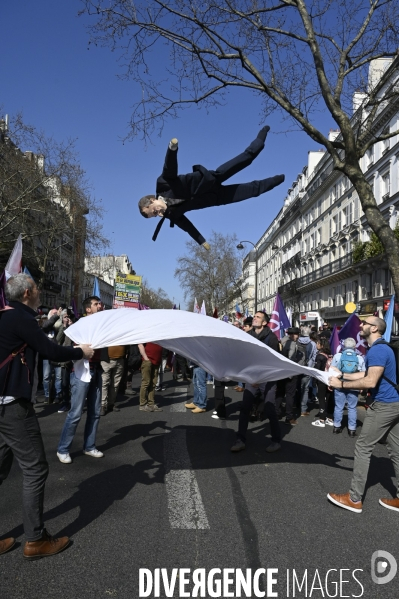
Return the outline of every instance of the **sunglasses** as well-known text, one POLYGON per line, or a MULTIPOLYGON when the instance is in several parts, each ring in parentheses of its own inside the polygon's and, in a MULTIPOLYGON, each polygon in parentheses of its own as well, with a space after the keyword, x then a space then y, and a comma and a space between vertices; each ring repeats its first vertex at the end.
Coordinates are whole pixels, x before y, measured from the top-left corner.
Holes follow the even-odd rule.
POLYGON ((360 320, 360 324, 363 325, 367 324, 371 326, 377 326, 373 323, 371 323, 365 320, 360 320))

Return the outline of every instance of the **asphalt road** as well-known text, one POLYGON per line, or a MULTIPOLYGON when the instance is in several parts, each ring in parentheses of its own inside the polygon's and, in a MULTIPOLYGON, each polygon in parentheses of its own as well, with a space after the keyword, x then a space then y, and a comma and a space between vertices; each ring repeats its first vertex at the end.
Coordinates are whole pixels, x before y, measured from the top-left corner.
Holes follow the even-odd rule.
MULTIPOLYGON (((198 596, 239 597, 235 584, 242 574, 256 584, 240 596, 314 597, 355 597, 394 599, 399 598, 399 574, 388 584, 375 584, 371 579, 371 557, 378 550, 387 551, 399 561, 398 513, 379 507, 378 497, 395 496, 394 473, 384 446, 378 445, 372 459, 363 513, 359 515, 334 507, 326 499, 327 492, 347 492, 351 477, 354 443, 347 434, 333 435, 331 428, 319 429, 311 426, 312 417, 300 418, 297 427, 288 428, 280 421, 283 434, 282 450, 274 455, 264 452, 270 438, 268 422, 250 424, 246 450, 238 454, 231 454, 242 394, 227 389, 228 417, 226 421, 212 420, 213 389, 208 385, 208 413, 194 415, 182 405, 192 394, 192 387, 173 381, 166 375, 167 390, 157 395, 163 412, 145 413, 138 410, 138 395, 119 397, 120 413, 112 413, 101 419, 96 446, 106 454, 102 460, 82 455, 83 416, 71 453, 73 464, 61 465, 56 456, 56 448, 65 416, 51 406, 37 408, 50 468, 45 500, 45 524, 52 534, 72 536, 74 544, 58 556, 30 562, 23 561, 21 548, 24 540, 21 522, 21 474, 15 463, 9 478, 1 487, 1 535, 18 537, 19 543, 13 551, 0 557, 0 599, 84 599, 137 599, 140 595, 140 570, 144 570, 142 596, 178 597, 191 596, 192 588, 185 580, 199 580, 198 596), (168 585, 176 575, 174 591, 166 592, 162 576, 168 585), (267 572, 259 578, 259 590, 256 581, 262 567, 267 572), (147 585, 151 573, 153 580, 152 592, 147 585), (224 576, 213 568, 229 569, 224 576), (159 594, 156 569, 166 569, 159 573, 159 594)), ((391 568, 383 564, 377 574, 381 579, 391 568)), ((138 375, 134 380, 137 390, 141 380, 138 375)), ((359 409, 359 421, 365 416, 359 409)))

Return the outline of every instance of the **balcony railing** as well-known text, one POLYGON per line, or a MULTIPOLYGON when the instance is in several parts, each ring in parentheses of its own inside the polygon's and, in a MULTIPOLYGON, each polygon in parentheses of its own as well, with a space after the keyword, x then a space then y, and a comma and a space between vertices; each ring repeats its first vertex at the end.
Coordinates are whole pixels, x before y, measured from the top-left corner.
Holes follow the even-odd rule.
POLYGON ((278 292, 280 295, 289 294, 296 294, 297 290, 297 280, 295 279, 285 284, 278 287, 278 292))
POLYGON ((350 253, 345 256, 338 259, 333 262, 322 267, 300 278, 298 287, 302 287, 311 283, 329 276, 342 270, 352 265, 353 261, 352 253, 350 253))

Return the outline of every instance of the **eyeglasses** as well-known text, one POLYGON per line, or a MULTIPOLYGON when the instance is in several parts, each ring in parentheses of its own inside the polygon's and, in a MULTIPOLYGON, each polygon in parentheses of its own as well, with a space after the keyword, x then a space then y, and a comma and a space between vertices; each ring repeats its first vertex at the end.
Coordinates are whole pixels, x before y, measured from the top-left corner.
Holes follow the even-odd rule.
POLYGON ((371 326, 377 326, 373 323, 371 323, 365 320, 360 320, 360 324, 363 325, 367 324, 371 326))

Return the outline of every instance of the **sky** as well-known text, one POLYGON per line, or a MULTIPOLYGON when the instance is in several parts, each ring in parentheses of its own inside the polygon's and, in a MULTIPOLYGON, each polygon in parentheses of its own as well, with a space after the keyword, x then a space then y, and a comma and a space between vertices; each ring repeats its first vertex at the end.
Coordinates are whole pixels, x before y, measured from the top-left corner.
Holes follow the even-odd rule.
MULTIPOLYGON (((147 147, 140 137, 124 143, 120 140, 127 135, 132 106, 142 92, 135 83, 120 78, 122 71, 116 55, 107 48, 89 46, 88 17, 77 17, 82 6, 79 0, 16 0, 2 4, 1 14, 2 32, 0 38, 0 116, 15 114, 22 110, 25 121, 58 140, 75 139, 80 161, 92 186, 92 194, 105 207, 104 232, 111 241, 110 251, 116 255, 127 254, 136 273, 145 277, 151 287, 164 289, 173 302, 185 306, 183 292, 174 276, 177 258, 186 252, 185 242, 190 238, 182 230, 164 225, 155 244, 151 238, 158 220, 146 220, 138 213, 137 202, 144 195, 154 193, 156 178, 160 175, 168 142, 173 136, 179 139, 179 173, 190 172, 194 164, 202 164, 211 170, 244 150, 263 125, 261 100, 245 90, 229 95, 226 105, 207 112, 194 107, 184 111, 180 117, 167 122, 161 134, 154 134, 147 147)), ((281 208, 288 189, 307 162, 307 151, 320 148, 302 132, 285 133, 287 126, 277 114, 267 119, 271 129, 264 150, 252 165, 234 177, 231 182, 243 182, 284 173, 286 178, 283 184, 266 194, 235 205, 218 207, 191 213, 189 218, 206 239, 213 231, 236 234, 239 240, 248 240, 256 243, 281 208)), ((334 126, 329 116, 320 114, 318 123, 324 133, 334 126)))

